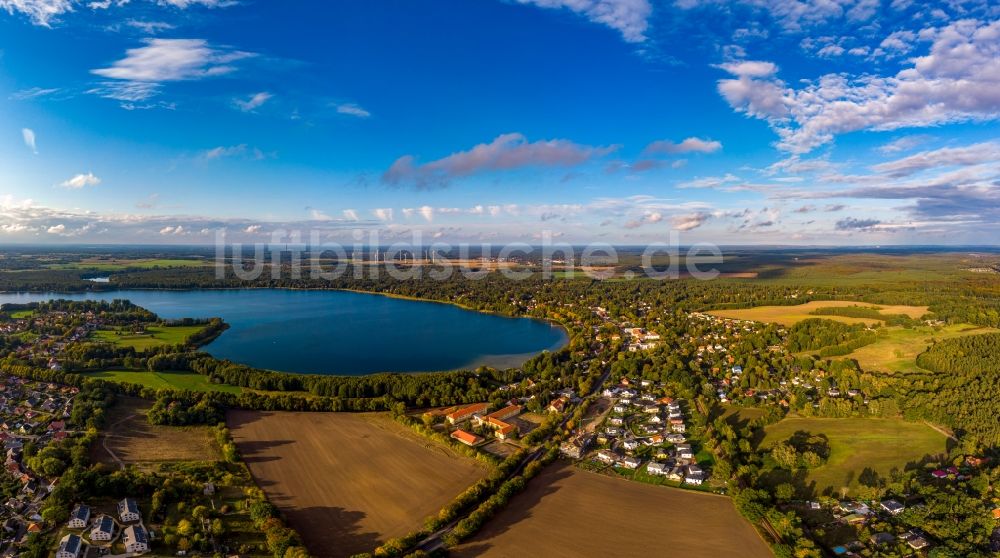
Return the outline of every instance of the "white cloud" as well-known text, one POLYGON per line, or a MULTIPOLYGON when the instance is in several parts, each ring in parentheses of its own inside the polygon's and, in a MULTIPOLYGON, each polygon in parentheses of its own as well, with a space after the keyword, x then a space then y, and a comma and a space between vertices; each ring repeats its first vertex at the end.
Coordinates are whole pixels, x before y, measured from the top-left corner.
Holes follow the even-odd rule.
POLYGON ((19 12, 29 17, 34 24, 42 26, 49 27, 52 20, 62 14, 73 11, 71 0, 0 0, 0 9, 4 9, 11 14, 19 12))
POLYGON ((65 233, 66 229, 65 225, 60 224, 48 227, 46 231, 48 234, 52 234, 61 235, 65 233))
POLYGON ((357 211, 353 209, 346 209, 342 211, 344 218, 351 221, 355 221, 355 222, 360 220, 357 211))
POLYGON ((693 188, 697 189, 712 188, 718 188, 734 182, 738 182, 740 178, 732 174, 728 173, 720 177, 707 177, 695 179, 678 184, 678 188, 693 188))
POLYGON ((645 225, 658 223, 662 221, 663 217, 662 213, 656 211, 652 211, 646 213, 639 218, 627 221, 623 226, 627 229, 634 229, 645 225))
POLYGON ((144 40, 145 46, 128 49, 124 58, 116 61, 109 67, 90 70, 93 74, 125 83, 116 87, 116 82, 108 82, 89 92, 121 100, 140 101, 155 95, 160 84, 164 82, 195 80, 224 75, 236 71, 235 62, 256 56, 252 53, 213 46, 203 39, 170 39, 153 38, 144 40))
POLYGON ((666 140, 655 141, 647 146, 644 151, 645 154, 656 154, 660 153, 671 154, 698 153, 713 153, 723 148, 721 142, 709 139, 702 139, 695 137, 689 137, 679 143, 674 143, 670 141, 666 140))
POLYGON ((879 164, 872 166, 873 170, 894 177, 904 177, 921 171, 940 167, 957 166, 970 166, 1000 161, 1000 143, 994 142, 986 142, 960 147, 951 147, 922 152, 897 160, 879 164))
POLYGON ((91 171, 85 174, 78 174, 60 184, 61 187, 72 189, 81 189, 87 186, 95 186, 101 183, 101 179, 93 174, 91 171))
POLYGON ((717 67, 737 77, 760 78, 768 77, 778 72, 778 66, 772 62, 766 61, 741 60, 719 64, 717 67))
POLYGON ((181 224, 176 226, 169 226, 162 228, 159 232, 160 235, 166 236, 170 235, 177 236, 186 234, 186 230, 181 224))
POLYGON ((700 227, 712 217, 711 213, 703 212, 695 213, 677 216, 672 219, 672 225, 674 229, 683 232, 689 231, 700 227))
POLYGON ((125 25, 151 35, 163 31, 174 29, 174 25, 164 22, 129 19, 125 21, 125 25))
POLYGON ((372 212, 376 219, 387 222, 393 220, 393 209, 389 208, 376 208, 372 212))
POLYGON ((241 99, 234 99, 233 104, 240 110, 244 112, 250 112, 260 107, 273 97, 272 93, 264 92, 258 92, 245 100, 241 99))
POLYGON ((250 234, 255 234, 260 233, 262 229, 262 225, 256 224, 248 225, 244 230, 245 233, 250 234))
POLYGON ((594 158, 603 156, 616 150, 618 146, 596 147, 582 145, 560 139, 530 142, 521 133, 510 133, 499 136, 490 143, 477 145, 470 150, 454 153, 446 157, 420 165, 412 154, 398 158, 383 175, 382 180, 389 184, 412 183, 420 188, 447 185, 452 179, 486 172, 545 166, 554 167, 579 165, 594 158))
POLYGON ((10 99, 21 101, 34 99, 54 94, 61 90, 58 88, 46 88, 35 87, 27 89, 21 90, 10 95, 10 99))
POLYGON ((920 36, 932 42, 928 54, 910 59, 908 67, 889 77, 866 74, 855 77, 839 74, 826 74, 796 90, 775 77, 756 78, 738 74, 740 79, 719 81, 719 91, 735 110, 768 121, 779 136, 778 148, 793 153, 805 153, 832 141, 836 135, 861 130, 892 130, 907 127, 925 127, 955 122, 993 120, 1000 116, 1000 20, 987 23, 970 20, 960 20, 938 29, 926 29, 920 36))
POLYGON ((371 113, 355 103, 344 103, 346 104, 341 104, 336 107, 337 112, 340 114, 361 118, 367 118, 371 116, 371 113))
POLYGON ((32 129, 26 128, 22 128, 22 136, 24 143, 34 154, 38 154, 36 142, 36 137, 35 133, 32 129))
POLYGON ((543 8, 557 9, 565 8, 583 16, 592 22, 604 25, 621 33, 625 41, 633 43, 643 42, 647 39, 646 35, 653 9, 649 0, 516 0, 522 4, 531 4, 543 8))
POLYGON ((252 148, 245 144, 230 146, 220 146, 204 151, 200 154, 200 158, 207 160, 216 160, 224 158, 239 157, 248 158, 254 160, 262 160, 268 157, 258 148, 254 147, 252 148))
POLYGON ((887 143, 877 148, 878 151, 884 154, 890 154, 904 151, 908 151, 930 140, 930 136, 924 135, 914 135, 910 136, 903 136, 887 143))

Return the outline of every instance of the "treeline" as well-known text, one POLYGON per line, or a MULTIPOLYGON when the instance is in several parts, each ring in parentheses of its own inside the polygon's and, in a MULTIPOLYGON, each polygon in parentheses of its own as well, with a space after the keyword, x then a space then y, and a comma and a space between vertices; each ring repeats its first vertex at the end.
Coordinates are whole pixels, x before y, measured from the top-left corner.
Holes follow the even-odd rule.
POLYGON ((912 326, 920 322, 904 314, 883 314, 879 307, 861 306, 845 306, 843 307, 829 307, 819 308, 811 312, 812 315, 827 316, 834 316, 878 320, 884 322, 888 325, 893 326, 912 326))
POLYGON ((909 374, 898 383, 904 393, 907 403, 904 413, 909 417, 925 419, 952 427, 969 449, 1000 446, 1000 372, 1000 334, 984 334, 944 340, 936 343, 926 352, 918 356, 916 364, 934 374, 909 374))
POLYGON ((819 356, 824 358, 829 357, 846 355, 859 348, 876 342, 879 335, 862 324, 847 324, 831 320, 815 318, 801 321, 789 328, 788 335, 788 347, 791 352, 814 351, 819 351, 819 356))

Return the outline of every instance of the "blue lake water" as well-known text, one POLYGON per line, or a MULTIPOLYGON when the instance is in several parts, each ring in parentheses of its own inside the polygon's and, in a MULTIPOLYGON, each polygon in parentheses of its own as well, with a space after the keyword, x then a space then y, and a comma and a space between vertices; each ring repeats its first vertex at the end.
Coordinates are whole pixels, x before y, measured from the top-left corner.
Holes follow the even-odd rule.
POLYGON ((514 367, 543 350, 556 350, 567 342, 565 330, 538 320, 505 317, 469 311, 451 305, 398 299, 377 295, 338 291, 305 291, 258 289, 173 291, 142 290, 71 294, 0 293, 0 304, 33 302, 56 298, 109 300, 126 298, 166 319, 221 317, 232 327, 203 349, 214 356, 265 369, 316 374, 359 375, 386 371, 397 372, 440 371, 485 366, 514 367))

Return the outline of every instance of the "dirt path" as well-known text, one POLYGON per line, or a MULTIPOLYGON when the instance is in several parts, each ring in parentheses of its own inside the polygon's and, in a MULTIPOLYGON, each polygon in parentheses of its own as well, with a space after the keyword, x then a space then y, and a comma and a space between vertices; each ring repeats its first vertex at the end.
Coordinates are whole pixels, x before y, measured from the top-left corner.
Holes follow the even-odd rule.
MULTIPOLYGON (((126 467, 125 463, 112 451, 108 444, 108 440, 113 435, 109 432, 106 432, 102 437, 102 447, 107 453, 118 465, 120 469, 124 470, 126 467)), ((136 414, 131 414, 112 424, 107 430, 112 431, 121 424, 136 417, 136 414)))

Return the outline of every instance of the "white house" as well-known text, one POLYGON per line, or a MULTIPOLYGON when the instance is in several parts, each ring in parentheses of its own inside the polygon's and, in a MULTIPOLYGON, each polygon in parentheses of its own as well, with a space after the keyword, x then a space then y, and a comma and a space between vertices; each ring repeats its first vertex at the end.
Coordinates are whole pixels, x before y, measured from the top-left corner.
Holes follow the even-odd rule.
POLYGON ((675 446, 677 457, 685 459, 692 459, 694 456, 691 445, 689 444, 678 444, 675 446))
POLYGON ((103 514, 95 523, 93 528, 90 533, 90 537, 92 541, 106 542, 112 540, 114 533, 115 524, 111 517, 103 514))
POLYGON ((618 459, 613 453, 606 451, 601 451, 597 453, 597 459, 605 463, 613 463, 618 459))
POLYGON ((89 506, 83 505, 77 505, 73 510, 67 525, 68 528, 73 529, 84 529, 88 524, 90 516, 90 510, 89 506))
POLYGON ((623 442, 623 447, 628 450, 636 450, 639 446, 639 442, 635 439, 630 439, 623 442))
POLYGON ((620 462, 621 466, 630 469, 637 469, 641 464, 641 460, 637 458, 629 456, 625 456, 620 462))
POLYGON ((141 553, 149 550, 149 545, 148 536, 144 528, 140 525, 132 525, 125 529, 123 537, 123 542, 127 552, 136 553, 141 553))
POLYGON ((664 475, 669 471, 663 463, 655 462, 650 462, 647 466, 647 472, 651 475, 664 475))
POLYGON ((894 499, 891 499, 880 502, 880 507, 892 515, 898 515, 905 510, 905 506, 896 500, 894 499))
POLYGON ((72 534, 68 534, 61 539, 59 547, 56 554, 56 558, 78 558, 82 545, 82 539, 78 535, 72 534))
POLYGON ((693 464, 688 467, 684 479, 685 483, 696 485, 701 485, 704 481, 704 471, 697 465, 693 464))
POLYGON ((138 521, 142 518, 135 500, 130 498, 126 498, 118 503, 118 511, 121 521, 126 523, 138 521))

